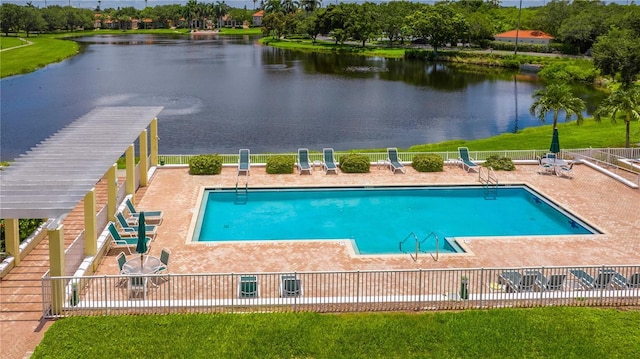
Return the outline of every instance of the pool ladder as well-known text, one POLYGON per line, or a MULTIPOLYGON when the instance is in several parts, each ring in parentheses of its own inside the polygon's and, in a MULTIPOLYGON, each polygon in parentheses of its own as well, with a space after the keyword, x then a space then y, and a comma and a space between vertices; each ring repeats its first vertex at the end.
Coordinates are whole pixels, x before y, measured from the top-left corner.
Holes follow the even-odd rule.
POLYGON ((479 167, 478 176, 479 176, 479 180, 484 186, 484 198, 487 200, 491 199, 494 200, 497 198, 498 184, 498 179, 492 167, 490 167, 487 169, 481 166, 477 166, 479 167))
MULTIPOLYGON (((430 254, 432 258, 436 261, 438 261, 439 255, 439 239, 438 235, 434 232, 432 232, 423 239, 421 241, 413 231, 407 235, 404 240, 399 242, 399 248, 401 252, 408 253, 413 260, 416 261, 418 260, 418 254, 420 250, 421 245, 428 241, 430 238, 434 238, 436 244, 435 251, 435 257, 432 252, 430 254), (410 243, 415 242, 415 254, 403 250, 403 244, 405 244, 405 249, 408 241, 410 243), (410 241, 411 238, 414 241, 410 241)), ((422 251, 426 254, 427 252, 422 251)))
POLYGON ((248 200, 248 187, 249 177, 247 176, 242 176, 245 178, 244 187, 244 189, 240 183, 240 176, 237 176, 235 188, 235 204, 246 204, 248 200))

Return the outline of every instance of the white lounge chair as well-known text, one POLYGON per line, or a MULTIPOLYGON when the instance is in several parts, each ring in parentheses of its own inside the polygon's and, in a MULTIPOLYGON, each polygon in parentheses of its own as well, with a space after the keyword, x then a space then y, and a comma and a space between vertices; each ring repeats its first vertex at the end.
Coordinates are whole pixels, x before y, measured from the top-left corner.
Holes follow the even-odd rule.
POLYGON ((338 174, 338 171, 337 166, 335 162, 334 151, 332 148, 324 148, 323 151, 323 168, 326 175, 330 172, 334 172, 332 173, 338 174))
POLYGON ((309 150, 306 148, 302 148, 298 149, 298 158, 296 166, 298 170, 299 174, 306 172, 310 174, 312 173, 309 158, 309 150))
POLYGON ((397 148, 387 148, 387 152, 388 156, 387 161, 391 170, 395 175, 396 171, 400 171, 401 173, 405 173, 405 168, 403 164, 399 161, 398 152, 397 148))
POLYGON ((238 175, 242 174, 249 175, 250 173, 250 150, 248 149, 240 149, 239 152, 238 173, 238 175))
POLYGON ((467 147, 458 147, 459 156, 460 162, 461 160, 462 168, 464 169, 468 172, 472 169, 477 172, 478 170, 478 165, 470 158, 469 151, 467 147))

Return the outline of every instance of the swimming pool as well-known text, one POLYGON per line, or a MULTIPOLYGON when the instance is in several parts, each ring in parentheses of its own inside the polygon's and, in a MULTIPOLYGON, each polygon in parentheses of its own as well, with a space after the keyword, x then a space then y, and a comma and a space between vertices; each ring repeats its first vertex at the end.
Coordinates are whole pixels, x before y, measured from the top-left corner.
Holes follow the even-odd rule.
MULTIPOLYGON (((455 241, 446 238, 488 236, 579 235, 599 233, 575 216, 525 185, 500 187, 495 198, 486 196, 483 186, 378 187, 263 189, 250 189, 246 197, 237 197, 236 190, 205 190, 192 237, 193 242, 295 240, 328 240, 347 239, 353 241, 356 252, 360 254, 395 254, 415 251, 415 240, 409 240, 401 249, 399 243, 414 233, 420 242, 433 232, 440 238, 438 251, 453 253, 462 251, 455 241)), ((419 246, 421 251, 436 252, 436 240, 427 240, 419 246)))

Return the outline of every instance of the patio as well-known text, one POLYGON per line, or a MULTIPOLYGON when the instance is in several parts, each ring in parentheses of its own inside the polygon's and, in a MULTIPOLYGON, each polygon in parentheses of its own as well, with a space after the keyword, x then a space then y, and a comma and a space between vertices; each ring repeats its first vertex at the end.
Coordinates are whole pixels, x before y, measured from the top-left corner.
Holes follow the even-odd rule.
MULTIPOLYGON (((428 255, 420 256, 416 262, 408 255, 354 256, 349 244, 341 241, 286 241, 266 243, 191 243, 188 237, 202 187, 234 187, 236 182, 236 167, 224 167, 222 173, 216 176, 190 176, 186 167, 164 167, 157 170, 138 207, 164 211, 165 218, 151 247, 151 255, 158 255, 163 246, 172 249, 170 268, 172 273, 217 273, 311 271, 412 269, 425 268, 512 267, 552 265, 571 265, 638 264, 640 223, 635 214, 640 213, 640 193, 583 165, 574 166, 574 179, 538 174, 535 165, 519 165, 514 172, 497 172, 501 184, 526 183, 604 233, 596 235, 543 237, 483 238, 467 238, 462 241, 471 253, 440 256, 438 262, 428 255)), ((441 173, 420 173, 408 167, 405 175, 393 175, 387 170, 372 168, 369 174, 354 174, 324 175, 322 171, 314 170, 311 175, 266 175, 264 167, 252 166, 249 187, 279 186, 286 187, 325 186, 477 184, 477 174, 470 174, 455 166, 446 166, 441 173)), ((96 274, 117 274, 117 266, 113 252, 104 258, 96 274)), ((487 215, 487 220, 501 220, 487 215)))

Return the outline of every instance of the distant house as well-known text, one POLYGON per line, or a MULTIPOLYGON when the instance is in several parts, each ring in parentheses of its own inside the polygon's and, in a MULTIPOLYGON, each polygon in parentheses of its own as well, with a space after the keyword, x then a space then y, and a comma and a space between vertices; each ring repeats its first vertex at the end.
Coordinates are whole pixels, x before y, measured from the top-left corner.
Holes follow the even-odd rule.
POLYGON ((548 46, 550 42, 554 39, 554 37, 544 32, 537 30, 511 30, 494 36, 496 42, 497 41, 515 43, 517 35, 518 43, 538 44, 548 46))
POLYGON ((264 15, 264 11, 262 10, 259 11, 253 14, 253 25, 256 26, 261 26, 263 17, 264 15))

